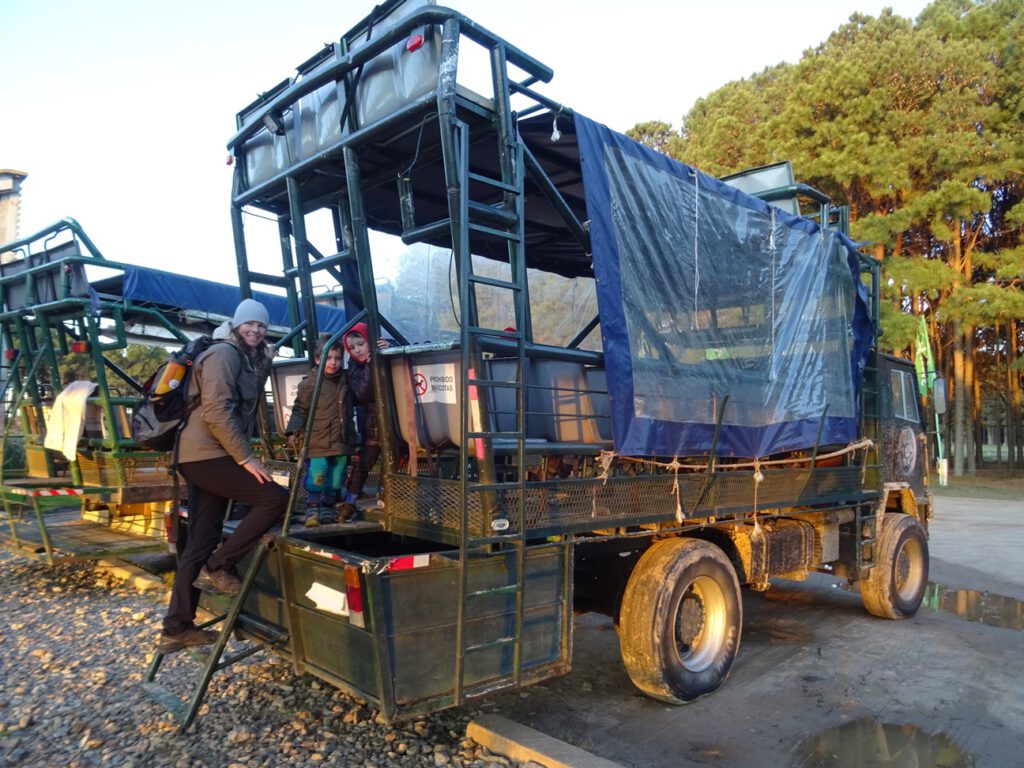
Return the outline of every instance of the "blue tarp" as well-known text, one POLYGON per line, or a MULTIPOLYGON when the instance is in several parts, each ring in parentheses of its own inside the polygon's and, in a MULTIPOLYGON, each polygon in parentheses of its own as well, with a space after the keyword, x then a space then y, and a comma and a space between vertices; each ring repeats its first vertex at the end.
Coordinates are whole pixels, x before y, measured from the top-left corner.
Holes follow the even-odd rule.
MULTIPOLYGON (((160 270, 133 266, 124 266, 120 293, 124 298, 137 303, 151 303, 163 306, 194 310, 231 318, 240 300, 239 287, 198 278, 180 275, 160 270)), ((257 291, 253 297, 266 306, 270 317, 270 324, 290 328, 294 325, 289 316, 287 302, 284 297, 257 291)), ((320 332, 334 333, 342 328, 346 322, 344 310, 322 305, 317 305, 317 327, 320 332)), ((105 281, 100 280, 96 285, 101 286, 105 281)))
POLYGON ((577 114, 575 120, 590 231, 615 446, 620 454, 667 457, 702 455, 712 450, 717 419, 723 414, 717 453, 724 456, 759 457, 814 446, 821 428, 821 444, 844 444, 858 438, 859 385, 873 338, 855 245, 846 236, 780 210, 577 114))

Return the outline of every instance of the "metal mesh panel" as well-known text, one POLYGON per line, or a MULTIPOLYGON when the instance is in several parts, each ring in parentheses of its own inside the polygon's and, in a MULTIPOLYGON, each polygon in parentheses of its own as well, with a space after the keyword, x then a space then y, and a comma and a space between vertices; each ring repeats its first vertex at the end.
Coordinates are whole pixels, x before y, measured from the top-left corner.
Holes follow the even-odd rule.
MULTIPOLYGON (((390 479, 391 498, 387 509, 389 513, 436 525, 457 531, 461 525, 461 487, 459 482, 419 476, 392 475, 390 479)), ((477 494, 470 494, 467 501, 469 509, 470 531, 480 535, 483 530, 483 519, 477 494)))
POLYGON ((168 456, 163 454, 157 455, 124 457, 98 451, 78 452, 77 459, 84 485, 105 486, 116 486, 161 484, 171 482, 168 467, 168 456))
MULTIPOLYGON (((529 484, 523 485, 525 518, 527 531, 597 529, 676 520, 677 502, 685 519, 748 514, 757 510, 813 504, 855 502, 865 497, 861 466, 810 469, 805 467, 761 471, 763 479, 756 483, 754 471, 679 474, 678 479, 678 501, 673 473, 577 479, 529 484)), ((457 531, 461 523, 461 489, 458 481, 396 475, 390 478, 393 495, 388 510, 390 514, 457 531)), ((493 535, 492 520, 507 520, 510 533, 517 530, 519 490, 514 484, 508 490, 490 491, 497 504, 494 512, 485 515, 481 499, 487 492, 468 492, 469 531, 472 536, 493 535)))

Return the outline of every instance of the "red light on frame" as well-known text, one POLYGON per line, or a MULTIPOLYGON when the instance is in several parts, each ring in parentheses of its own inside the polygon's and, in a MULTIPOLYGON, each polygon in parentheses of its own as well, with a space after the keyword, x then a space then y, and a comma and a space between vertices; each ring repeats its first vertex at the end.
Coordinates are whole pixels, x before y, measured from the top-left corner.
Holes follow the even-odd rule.
POLYGON ((72 341, 70 345, 70 351, 77 354, 86 353, 88 350, 88 342, 80 340, 78 341, 72 341))
POLYGON ((406 49, 408 52, 412 52, 420 48, 424 43, 424 38, 422 34, 414 34, 406 41, 406 49))
POLYGON ((365 627, 359 568, 353 565, 345 565, 344 570, 344 577, 350 624, 357 627, 365 627))
POLYGON ((18 355, 17 349, 11 348, 7 348, 4 352, 5 359, 12 361, 16 359, 18 355))

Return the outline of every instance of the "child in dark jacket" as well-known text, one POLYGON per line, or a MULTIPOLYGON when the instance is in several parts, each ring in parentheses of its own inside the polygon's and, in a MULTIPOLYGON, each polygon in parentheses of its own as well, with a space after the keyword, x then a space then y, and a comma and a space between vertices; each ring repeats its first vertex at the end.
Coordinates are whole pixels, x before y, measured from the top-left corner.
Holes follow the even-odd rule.
MULTIPOLYGON (((360 406, 359 430, 361 439, 361 446, 350 473, 345 502, 355 504, 360 497, 369 474, 379 457, 381 451, 379 425, 372 379, 371 358, 368 329, 365 323, 359 322, 342 338, 351 359, 348 374, 349 385, 356 404, 360 406)), ((384 339, 378 339, 378 348, 386 348, 390 343, 384 339)))
POLYGON ((291 445, 296 446, 300 435, 304 434, 309 418, 317 371, 322 355, 326 354, 325 370, 319 398, 314 413, 304 472, 307 503, 306 527, 337 523, 340 511, 346 519, 355 515, 354 507, 342 503, 335 506, 341 496, 349 456, 353 453, 356 439, 353 418, 353 412, 347 375, 342 366, 343 353, 339 345, 323 350, 330 336, 324 334, 318 339, 314 352, 314 368, 299 384, 294 405, 285 431, 291 445))

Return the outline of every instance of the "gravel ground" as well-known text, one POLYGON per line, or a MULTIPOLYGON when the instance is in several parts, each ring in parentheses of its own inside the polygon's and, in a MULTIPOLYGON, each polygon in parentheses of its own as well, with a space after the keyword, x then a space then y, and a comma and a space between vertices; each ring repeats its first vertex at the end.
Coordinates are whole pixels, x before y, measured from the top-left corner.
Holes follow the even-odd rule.
MULTIPOLYGON (((332 687, 309 676, 296 677, 287 663, 262 652, 215 675, 196 723, 187 734, 179 734, 168 712, 145 696, 139 684, 151 657, 164 608, 162 592, 138 593, 91 563, 51 567, 0 551, 0 765, 37 766, 99 766, 173 768, 327 765, 379 768, 387 766, 513 766, 517 763, 491 753, 464 737, 466 725, 481 710, 455 709, 392 726, 377 721, 377 713, 332 687)), ((157 680, 186 696, 200 667, 181 652, 166 658, 157 680)))

